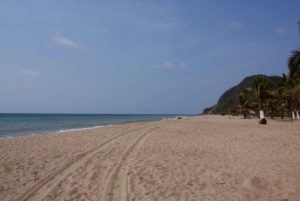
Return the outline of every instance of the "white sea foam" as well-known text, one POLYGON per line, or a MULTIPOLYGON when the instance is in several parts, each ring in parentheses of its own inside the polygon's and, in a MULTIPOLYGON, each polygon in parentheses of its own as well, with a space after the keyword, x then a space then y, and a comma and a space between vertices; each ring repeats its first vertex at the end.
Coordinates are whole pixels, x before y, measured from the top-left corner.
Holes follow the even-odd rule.
POLYGON ((63 129, 56 132, 58 133, 66 132, 79 131, 88 130, 97 128, 101 128, 111 126, 111 124, 107 125, 96 126, 90 127, 81 128, 71 129, 63 129))
POLYGON ((165 117, 161 120, 164 121, 174 119, 177 117, 165 117))
POLYGON ((190 117, 187 116, 178 116, 174 117, 165 117, 161 120, 163 121, 170 120, 179 119, 177 118, 186 119, 190 117))
POLYGON ((8 139, 12 138, 16 138, 12 136, 5 136, 7 137, 2 137, 8 139))

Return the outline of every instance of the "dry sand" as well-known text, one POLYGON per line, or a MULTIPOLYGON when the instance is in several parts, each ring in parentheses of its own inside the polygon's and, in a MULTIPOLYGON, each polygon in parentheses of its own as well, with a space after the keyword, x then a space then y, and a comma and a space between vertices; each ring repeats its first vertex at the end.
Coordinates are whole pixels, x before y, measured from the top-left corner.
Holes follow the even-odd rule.
POLYGON ((108 200, 137 201, 164 200, 168 201, 209 200, 233 200, 248 201, 252 200, 289 201, 300 201, 300 122, 289 122, 271 121, 265 126, 257 124, 257 120, 230 119, 220 116, 203 116, 179 120, 172 120, 148 123, 134 123, 81 131, 22 137, 9 139, 5 138, 0 139, 0 201, 14 200, 18 201, 31 200, 91 200, 104 201, 108 200))

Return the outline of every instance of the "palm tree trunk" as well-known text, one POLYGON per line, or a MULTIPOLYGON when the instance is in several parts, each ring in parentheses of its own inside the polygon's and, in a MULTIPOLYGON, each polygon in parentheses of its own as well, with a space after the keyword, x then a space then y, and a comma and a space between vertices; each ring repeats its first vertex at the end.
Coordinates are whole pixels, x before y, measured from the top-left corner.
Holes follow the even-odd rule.
POLYGON ((262 103, 260 102, 262 102, 260 97, 259 99, 258 97, 258 104, 260 112, 262 109, 262 103))
POLYGON ((244 119, 248 118, 247 117, 247 112, 245 110, 243 114, 244 114, 244 119))
POLYGON ((258 99, 259 113, 259 118, 262 119, 264 118, 264 112, 262 108, 262 102, 260 96, 258 99))

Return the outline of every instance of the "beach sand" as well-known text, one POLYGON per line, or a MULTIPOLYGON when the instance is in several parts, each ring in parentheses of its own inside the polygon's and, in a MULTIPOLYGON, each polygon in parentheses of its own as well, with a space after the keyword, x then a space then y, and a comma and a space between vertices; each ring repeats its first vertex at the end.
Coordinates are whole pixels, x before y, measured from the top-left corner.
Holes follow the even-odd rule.
POLYGON ((137 201, 164 200, 168 201, 209 200, 216 201, 227 200, 254 201, 300 201, 300 121, 290 122, 282 122, 278 120, 270 120, 267 125, 259 125, 257 120, 229 119, 225 116, 201 116, 178 120, 170 120, 147 123, 133 123, 79 131, 13 138, 0 138, 0 201, 14 200, 18 201, 33 200, 58 200, 137 201))

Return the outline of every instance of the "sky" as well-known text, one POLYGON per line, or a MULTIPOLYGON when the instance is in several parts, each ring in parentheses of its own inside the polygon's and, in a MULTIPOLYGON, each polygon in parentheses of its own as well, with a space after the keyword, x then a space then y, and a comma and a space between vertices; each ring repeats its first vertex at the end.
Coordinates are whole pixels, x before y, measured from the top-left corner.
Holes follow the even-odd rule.
POLYGON ((240 0, 184 0, 147 0, 102 0, 2 0, 0 6, 0 112, 41 113, 169 113, 200 114, 204 108, 215 104, 224 91, 240 82, 243 78, 254 74, 281 75, 287 71, 287 60, 293 50, 299 48, 300 36, 297 22, 300 18, 300 0, 240 0))

